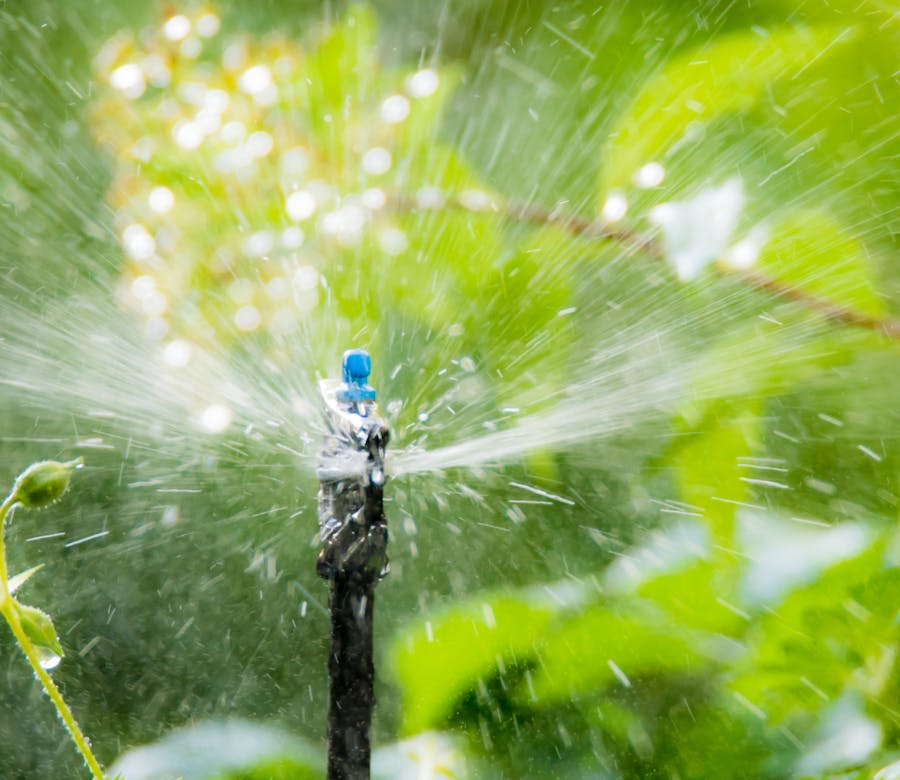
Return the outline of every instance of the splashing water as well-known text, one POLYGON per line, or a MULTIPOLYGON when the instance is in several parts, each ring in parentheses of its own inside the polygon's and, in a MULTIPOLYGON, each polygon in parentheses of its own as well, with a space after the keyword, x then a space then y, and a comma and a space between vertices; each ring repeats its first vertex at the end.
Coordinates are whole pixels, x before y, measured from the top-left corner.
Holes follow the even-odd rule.
MULTIPOLYGON (((311 568, 316 458, 324 431, 317 379, 335 375, 342 350, 364 345, 373 355, 380 400, 393 432, 386 468, 393 558, 391 627, 472 591, 568 579, 583 596, 608 558, 628 565, 635 536, 679 514, 731 556, 735 505, 786 524, 892 517, 896 413, 884 399, 896 282, 890 263, 897 212, 890 198, 897 144, 877 95, 891 102, 891 80, 862 74, 860 35, 842 19, 798 25, 746 19, 736 6, 715 20, 696 8, 605 7, 581 14, 565 3, 515 13, 496 39, 447 8, 427 46, 366 8, 305 25, 303 35, 242 33, 245 11, 177 8, 135 30, 114 18, 90 32, 66 10, 58 21, 87 52, 80 74, 51 50, 51 30, 29 20, 0 73, 0 396, 6 410, 1 438, 6 465, 46 449, 87 451, 84 496, 15 527, 17 553, 76 561, 83 573, 65 599, 76 615, 64 630, 86 669, 130 664, 145 674, 105 692, 102 706, 133 723, 135 690, 169 723, 189 712, 261 711, 253 692, 266 691, 287 721, 316 724, 324 695, 311 668, 326 607, 311 568), (122 575, 112 596, 90 563, 122 575), (177 683, 151 668, 178 669, 180 653, 189 669, 177 683), (158 636, 135 619, 159 612, 158 636), (221 629, 252 614, 254 631, 221 629), (220 699, 201 703, 204 685, 220 699)), ((860 758, 883 737, 863 721, 857 742, 819 752, 860 758)), ((642 687, 619 651, 602 662, 618 685, 642 687)), ((649 763, 652 737, 629 730, 627 742, 649 763)), ((836 531, 827 540, 863 546, 870 536, 836 531)), ((437 743, 424 762, 439 766, 451 748, 437 743)), ((3 8, 0 29, 19 29, 19 18, 3 8)), ((442 635, 427 622, 428 645, 439 647, 442 635)), ((802 568, 784 559, 785 584, 802 568)), ((488 754, 493 725, 478 728, 488 754)), ((485 631, 499 624, 486 604, 485 631)), ((335 474, 361 466, 337 461, 335 474)), ((559 745, 571 739, 560 719, 559 745)))

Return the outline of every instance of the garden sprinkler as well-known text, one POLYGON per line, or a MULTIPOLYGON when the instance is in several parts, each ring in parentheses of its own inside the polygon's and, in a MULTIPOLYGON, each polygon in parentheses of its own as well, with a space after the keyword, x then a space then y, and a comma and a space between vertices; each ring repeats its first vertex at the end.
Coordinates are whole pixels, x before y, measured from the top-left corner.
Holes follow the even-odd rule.
POLYGON ((374 587, 389 571, 386 549, 388 536, 383 504, 385 450, 390 433, 375 404, 376 392, 368 383, 372 362, 367 351, 352 348, 343 354, 341 383, 324 380, 319 385, 324 400, 328 429, 316 469, 319 481, 318 508, 321 548, 317 562, 317 573, 330 582, 331 642, 329 657, 330 696, 328 722, 328 780, 368 780, 370 773, 370 727, 374 703, 373 619, 374 587))

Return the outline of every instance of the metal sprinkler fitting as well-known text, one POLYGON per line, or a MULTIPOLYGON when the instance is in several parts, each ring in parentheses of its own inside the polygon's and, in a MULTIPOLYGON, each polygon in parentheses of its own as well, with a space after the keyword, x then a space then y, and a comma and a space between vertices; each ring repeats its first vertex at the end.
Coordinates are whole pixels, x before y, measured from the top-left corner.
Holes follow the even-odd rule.
POLYGON ((375 702, 374 691, 373 630, 374 587, 389 571, 386 547, 388 535, 383 505, 385 451, 390 433, 375 404, 376 392, 368 383, 372 363, 367 351, 353 348, 343 354, 341 383, 326 380, 320 383, 328 428, 316 471, 319 480, 318 509, 321 547, 317 562, 317 573, 330 582, 331 642, 329 657, 330 697, 328 721, 328 780, 367 780, 370 776, 370 725, 375 702))

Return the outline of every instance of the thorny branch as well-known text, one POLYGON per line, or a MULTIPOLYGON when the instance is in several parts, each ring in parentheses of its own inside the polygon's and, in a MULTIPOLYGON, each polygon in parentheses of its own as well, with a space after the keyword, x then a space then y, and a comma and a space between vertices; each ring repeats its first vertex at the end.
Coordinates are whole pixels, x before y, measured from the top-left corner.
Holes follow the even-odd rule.
MULTIPOLYGON (((539 225, 550 225, 558 227, 574 236, 617 243, 632 251, 641 253, 659 261, 664 260, 665 254, 659 243, 652 237, 635 230, 610 225, 599 220, 585 218, 557 209, 549 210, 529 204, 510 202, 500 205, 493 203, 487 208, 473 209, 456 200, 448 199, 435 206, 424 205, 406 197, 400 196, 392 198, 398 209, 443 210, 455 210, 495 213, 507 219, 539 225)), ((804 290, 768 276, 760 271, 735 269, 718 266, 720 272, 734 276, 752 287, 805 306, 832 322, 866 329, 883 335, 893 340, 900 341, 900 320, 869 314, 826 300, 804 290)))

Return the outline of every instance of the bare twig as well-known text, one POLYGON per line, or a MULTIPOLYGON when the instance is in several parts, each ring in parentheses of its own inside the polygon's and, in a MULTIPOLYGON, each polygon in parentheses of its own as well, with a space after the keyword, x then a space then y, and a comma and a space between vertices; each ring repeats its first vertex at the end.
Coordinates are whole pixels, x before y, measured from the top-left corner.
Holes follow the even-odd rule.
MULTIPOLYGON (((427 211, 456 210, 497 214, 507 219, 539 225, 553 225, 575 236, 616 243, 632 251, 646 255, 656 260, 663 260, 665 255, 661 245, 652 237, 632 229, 610 225, 599 220, 585 218, 557 209, 549 210, 529 204, 510 202, 481 209, 471 209, 459 200, 449 197, 438 205, 423 204, 404 196, 397 196, 391 199, 399 210, 423 210, 427 211)), ((731 269, 718 265, 719 272, 734 276, 749 286, 804 306, 835 323, 867 329, 900 342, 900 320, 865 313, 820 297, 755 270, 731 269)))

